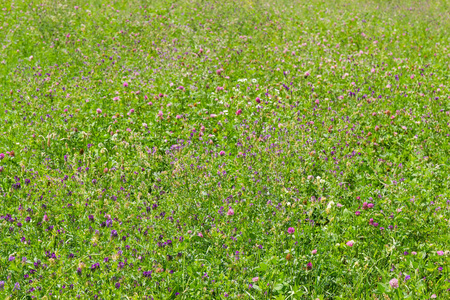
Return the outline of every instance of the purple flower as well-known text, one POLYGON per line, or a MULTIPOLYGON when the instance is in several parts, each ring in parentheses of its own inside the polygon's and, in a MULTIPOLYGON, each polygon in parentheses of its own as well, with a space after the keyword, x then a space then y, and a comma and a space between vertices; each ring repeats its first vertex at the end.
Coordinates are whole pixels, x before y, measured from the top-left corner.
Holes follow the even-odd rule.
POLYGON ((289 227, 288 229, 288 233, 291 234, 292 234, 296 231, 295 230, 293 227, 289 227))
POLYGON ((115 285, 115 288, 118 289, 119 289, 121 285, 120 284, 118 281, 115 285))
POLYGON ((308 262, 307 267, 306 265, 307 270, 311 270, 313 266, 312 263, 313 262, 308 262))

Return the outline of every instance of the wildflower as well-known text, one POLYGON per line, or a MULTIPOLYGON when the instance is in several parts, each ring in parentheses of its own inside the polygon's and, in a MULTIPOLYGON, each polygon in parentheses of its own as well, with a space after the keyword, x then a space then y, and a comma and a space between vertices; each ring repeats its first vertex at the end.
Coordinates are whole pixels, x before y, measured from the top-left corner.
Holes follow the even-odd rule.
POLYGON ((43 220, 44 222, 48 222, 49 221, 49 217, 45 214, 43 218, 43 220))
POLYGON ((128 87, 129 86, 127 82, 124 82, 123 85, 124 87, 128 87))
POLYGON ((312 267, 312 262, 308 262, 307 267, 306 265, 307 270, 311 270, 313 266, 312 267))
POLYGON ((239 108, 236 112, 236 115, 240 115, 242 112, 241 108, 240 110, 239 108))
POLYGON ((315 254, 317 253, 317 249, 313 249, 315 250, 311 250, 313 251, 310 253, 315 254))
POLYGON ((259 281, 259 277, 255 277, 253 278, 252 279, 253 282, 258 282, 259 281))
POLYGON ((437 253, 439 256, 443 256, 444 254, 444 252, 442 251, 437 251, 437 253))
POLYGON ((295 230, 293 227, 289 227, 288 229, 288 233, 291 234, 292 234, 296 231, 295 230))
POLYGON ((390 280, 389 283, 390 287, 395 289, 399 287, 399 283, 397 279, 395 278, 394 278, 390 280))
POLYGON ((349 240, 346 244, 347 246, 352 247, 354 245, 354 241, 352 239, 350 242, 349 240))
POLYGON ((406 275, 404 280, 405 282, 411 279, 411 276, 410 275, 406 275))
POLYGON ((231 208, 230 207, 227 213, 228 216, 230 216, 234 215, 234 210, 231 208))
POLYGON ((101 114, 102 112, 103 111, 99 108, 96 109, 97 114, 101 114))

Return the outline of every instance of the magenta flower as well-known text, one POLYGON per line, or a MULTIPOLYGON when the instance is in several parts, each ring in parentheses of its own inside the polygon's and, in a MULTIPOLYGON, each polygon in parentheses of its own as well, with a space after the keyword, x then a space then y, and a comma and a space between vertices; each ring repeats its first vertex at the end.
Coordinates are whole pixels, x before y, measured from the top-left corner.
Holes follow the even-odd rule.
POLYGON ((444 254, 444 252, 442 251, 437 251, 437 253, 439 256, 443 256, 444 254))
POLYGON ((313 249, 315 250, 311 250, 313 251, 310 253, 315 254, 317 253, 317 249, 313 249))
POLYGON ((225 154, 225 150, 224 152, 223 150, 219 152, 220 157, 221 156, 224 156, 225 154))
POLYGON ((311 270, 313 266, 312 267, 312 262, 309 262, 306 267, 308 269, 306 270, 311 270))
POLYGON ((98 113, 96 114, 101 114, 102 112, 103 111, 99 108, 97 108, 96 112, 98 113))
POLYGON ((2 153, 0 153, 0 160, 4 159, 5 155, 2 153))
POLYGON ((236 112, 236 115, 240 115, 242 112, 241 108, 240 110, 239 108, 236 112))
POLYGON ((354 245, 354 241, 352 239, 350 242, 349 240, 346 244, 347 246, 352 247, 354 245))
POLYGON ((262 102, 261 101, 259 97, 256 97, 255 101, 258 103, 262 102))
POLYGON ((198 234, 199 237, 203 237, 203 235, 200 231, 198 234))
POLYGON ((46 215, 44 215, 43 220, 44 222, 48 222, 49 221, 49 217, 46 215))
POLYGON ((126 82, 124 82, 123 85, 124 87, 128 87, 128 83, 126 82))
POLYGON ((292 234, 296 231, 295 230, 293 227, 289 227, 288 229, 288 233, 291 234, 292 234))
POLYGON ((389 283, 392 289, 393 288, 395 289, 399 287, 399 283, 397 279, 395 278, 394 278, 390 280, 389 283))
POLYGON ((230 216, 234 215, 234 210, 231 208, 230 207, 227 213, 228 216, 230 216))

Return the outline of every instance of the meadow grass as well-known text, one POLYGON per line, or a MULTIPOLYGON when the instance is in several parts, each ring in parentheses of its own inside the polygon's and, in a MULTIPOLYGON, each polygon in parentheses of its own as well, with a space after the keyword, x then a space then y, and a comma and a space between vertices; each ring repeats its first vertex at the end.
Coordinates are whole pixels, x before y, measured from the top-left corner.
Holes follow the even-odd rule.
POLYGON ((146 1, 9 1, 1 0, 0 9, 0 299, 416 299, 449 299, 450 223, 449 175, 450 157, 450 4, 446 1, 208 1, 204 0, 146 1))

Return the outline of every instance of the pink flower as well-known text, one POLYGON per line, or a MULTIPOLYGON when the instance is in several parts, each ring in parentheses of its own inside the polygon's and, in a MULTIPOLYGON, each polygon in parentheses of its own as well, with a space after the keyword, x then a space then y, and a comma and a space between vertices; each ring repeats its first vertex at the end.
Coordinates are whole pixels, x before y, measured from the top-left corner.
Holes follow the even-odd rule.
POLYGON ((234 215, 234 210, 231 208, 230 207, 227 213, 228 216, 230 216, 234 215))
POLYGON ((5 155, 2 153, 0 153, 0 160, 4 159, 5 155))
POLYGON ((240 115, 242 112, 241 108, 240 110, 239 108, 236 112, 236 115, 240 115))
POLYGON ((393 288, 395 289, 399 287, 399 284, 397 279, 395 278, 394 278, 390 280, 389 283, 392 289, 393 288))
POLYGON ((219 152, 220 157, 221 156, 224 156, 225 154, 225 150, 224 152, 223 150, 219 152))
POLYGON ((258 282, 259 281, 259 277, 255 277, 253 278, 252 279, 253 282, 258 282))
POLYGON ((158 117, 162 118, 161 117, 163 116, 163 112, 161 111, 158 112, 158 117))
POLYGON ((354 241, 352 239, 350 242, 349 240, 346 244, 347 246, 352 247, 354 245, 354 241))
POLYGON ((43 220, 44 222, 48 222, 49 221, 49 217, 46 215, 44 215, 43 220))
POLYGON ((292 234, 296 231, 295 230, 293 227, 289 227, 288 229, 288 233, 291 234, 292 234))
POLYGON ((437 251, 437 254, 440 256, 444 255, 444 252, 442 251, 437 251))
POLYGON ((203 235, 200 231, 198 234, 199 237, 203 237, 203 235))
POLYGON ((151 102, 146 103, 150 106, 152 106, 154 104, 151 102))
POLYGON ((311 270, 313 266, 312 267, 312 262, 309 262, 306 267, 308 269, 306 270, 311 270))
POLYGON ((355 214, 357 216, 358 216, 362 213, 360 211, 356 211, 355 214))
POLYGON ((128 83, 126 82, 124 82, 123 85, 124 87, 128 87, 128 83))
POLYGON ((313 251, 310 253, 315 254, 317 253, 317 249, 313 249, 315 250, 311 250, 313 251))
POLYGON ((255 101, 258 103, 262 102, 261 101, 259 97, 256 97, 255 101))
POLYGON ((103 111, 99 108, 97 108, 96 112, 98 113, 96 114, 101 114, 102 112, 103 111))

